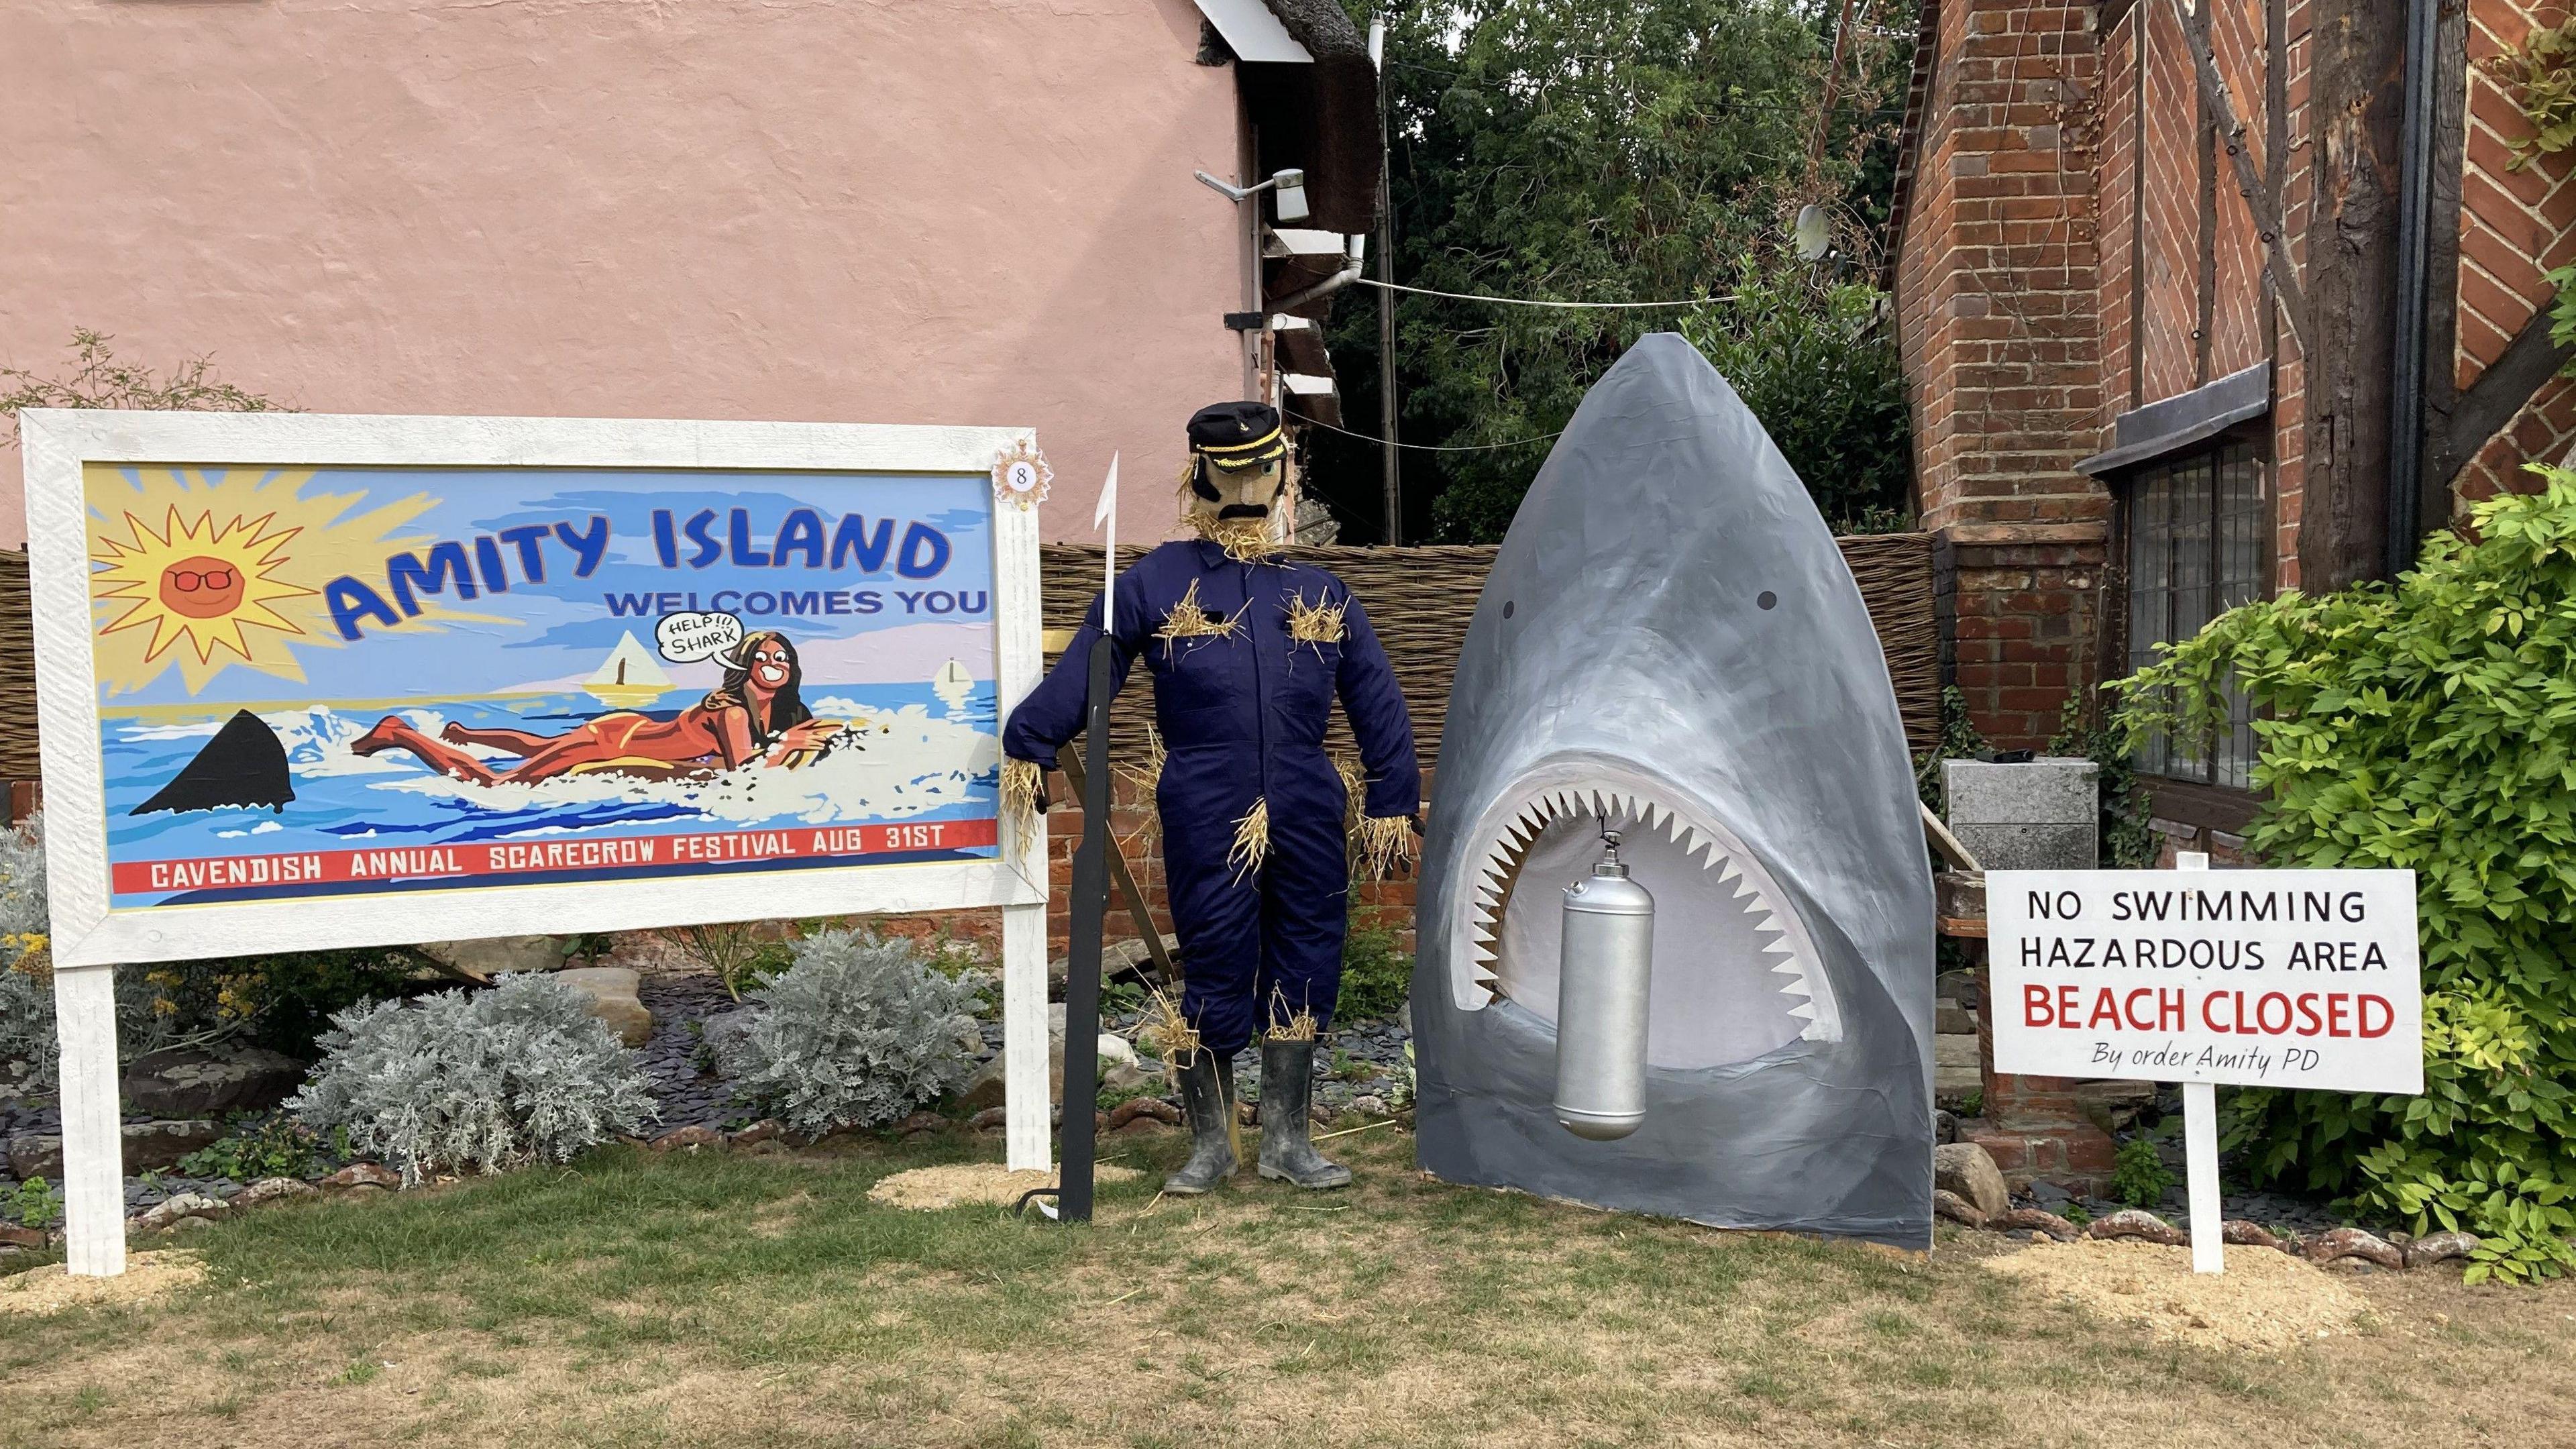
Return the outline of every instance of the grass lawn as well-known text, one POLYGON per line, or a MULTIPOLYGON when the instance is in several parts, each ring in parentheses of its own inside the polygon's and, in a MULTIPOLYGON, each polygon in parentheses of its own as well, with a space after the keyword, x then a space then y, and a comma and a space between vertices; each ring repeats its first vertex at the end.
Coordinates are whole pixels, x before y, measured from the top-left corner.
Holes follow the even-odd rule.
POLYGON ((1975 1261, 1996 1239, 1948 1239, 1928 1262, 1839 1245, 1719 1233, 1426 1182, 1410 1169, 1410 1139, 1387 1127, 1336 1142, 1361 1176, 1352 1192, 1314 1197, 1245 1181, 1202 1203, 1153 1202, 1152 1184, 1181 1142, 1110 1140, 1145 1179, 1105 1190, 1096 1224, 1083 1230, 1011 1222, 991 1208, 914 1214, 870 1205, 864 1191, 889 1170, 993 1155, 990 1141, 836 1142, 809 1154, 666 1156, 614 1149, 573 1164, 396 1196, 269 1207, 184 1238, 212 1264, 207 1282, 159 1304, 0 1319, 0 1444, 1054 1445, 1728 1444, 2241 1446, 2576 1443, 2576 1286, 2469 1289, 2436 1272, 2347 1279, 2372 1305, 2366 1331, 2263 1356, 2177 1347, 2018 1286, 1975 1261))

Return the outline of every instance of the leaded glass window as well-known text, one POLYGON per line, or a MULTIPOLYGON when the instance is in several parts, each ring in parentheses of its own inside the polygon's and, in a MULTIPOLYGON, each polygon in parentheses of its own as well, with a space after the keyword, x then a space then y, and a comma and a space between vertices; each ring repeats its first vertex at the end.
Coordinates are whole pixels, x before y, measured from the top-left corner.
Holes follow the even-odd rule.
MULTIPOLYGON (((2128 663, 2132 671, 2152 661, 2157 643, 2188 639, 2221 612, 2266 594, 2264 537, 2269 521, 2261 461, 2251 443, 2235 442, 2155 464, 2133 475, 2128 484, 2127 539, 2128 571, 2127 621, 2128 663)), ((2232 722, 2205 740, 2179 740, 2157 735, 2142 748, 2137 764, 2146 774, 2246 790, 2256 749, 2247 702, 2231 690, 2232 722)))

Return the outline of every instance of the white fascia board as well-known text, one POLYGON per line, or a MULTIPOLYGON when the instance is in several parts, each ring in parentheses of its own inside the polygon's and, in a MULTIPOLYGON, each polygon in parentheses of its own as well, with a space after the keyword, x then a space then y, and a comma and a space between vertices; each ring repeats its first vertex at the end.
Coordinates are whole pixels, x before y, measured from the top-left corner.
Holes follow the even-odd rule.
POLYGON ((1312 55, 1291 36, 1263 0, 1195 0, 1200 11, 1217 30, 1240 61, 1256 63, 1312 63, 1312 55))
POLYGON ((1303 396, 1330 396, 1336 392, 1337 384, 1333 377, 1294 373, 1283 373, 1280 378, 1287 392, 1303 396))
POLYGON ((1265 256, 1274 259, 1295 256, 1332 256, 1344 253, 1348 239, 1344 234, 1322 229, 1273 227, 1265 230, 1263 250, 1265 256))

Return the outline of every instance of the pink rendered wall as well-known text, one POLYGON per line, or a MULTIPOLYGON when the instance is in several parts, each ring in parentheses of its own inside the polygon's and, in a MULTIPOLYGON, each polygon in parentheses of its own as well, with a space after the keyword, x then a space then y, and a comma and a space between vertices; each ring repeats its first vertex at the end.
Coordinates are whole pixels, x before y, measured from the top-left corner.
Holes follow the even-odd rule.
MULTIPOLYGON (((111 332, 120 357, 160 367, 211 352, 220 377, 311 411, 564 415, 1034 425, 1059 479, 1044 512, 1048 536, 1082 537, 1112 449, 1134 484, 1175 474, 1188 410, 1241 392, 1241 351, 1220 315, 1242 305, 1236 210, 1190 177, 1236 169, 1233 73, 1194 64, 1200 21, 1191 0, 515 0, 495 5, 366 0, 5 0, 0 38, 0 362, 51 371, 76 325, 111 332)), ((24 539, 15 451, 0 455, 0 545, 24 539)), ((1131 537, 1172 522, 1168 489, 1128 488, 1131 537)))

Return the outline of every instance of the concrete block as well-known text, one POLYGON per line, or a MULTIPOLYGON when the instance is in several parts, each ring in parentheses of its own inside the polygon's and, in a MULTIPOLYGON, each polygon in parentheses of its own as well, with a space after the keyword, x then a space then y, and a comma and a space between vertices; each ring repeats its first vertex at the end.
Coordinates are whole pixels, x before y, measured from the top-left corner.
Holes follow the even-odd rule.
POLYGON ((1954 832, 1986 870, 2091 869, 2098 865, 2097 831, 2093 820, 2077 824, 1982 824, 1953 826, 1954 832))
POLYGON ((2093 820, 2098 812, 2097 765, 2081 758, 2043 757, 2022 764, 1995 764, 1969 760, 1944 760, 1943 769, 1947 821, 1956 832, 1964 824, 2066 824, 2093 820))

